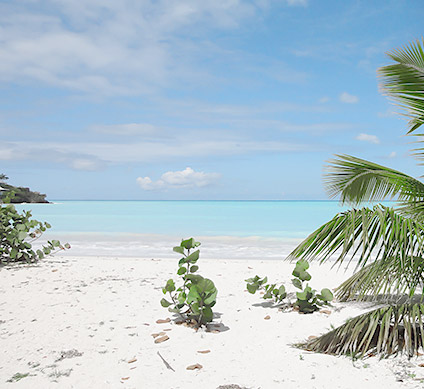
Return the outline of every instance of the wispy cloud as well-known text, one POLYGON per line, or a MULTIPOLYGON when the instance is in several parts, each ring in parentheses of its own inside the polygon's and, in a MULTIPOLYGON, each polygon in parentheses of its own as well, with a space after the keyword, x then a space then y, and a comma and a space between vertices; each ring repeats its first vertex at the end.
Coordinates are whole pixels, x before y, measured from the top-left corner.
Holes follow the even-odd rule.
POLYGON ((378 112, 377 115, 378 117, 383 118, 392 117, 396 115, 396 113, 392 110, 394 109, 388 109, 384 112, 378 112))
POLYGON ((156 134, 159 130, 158 128, 150 124, 146 123, 131 123, 127 124, 102 125, 94 125, 89 128, 92 132, 115 135, 126 136, 145 135, 149 135, 156 134))
MULTIPOLYGON (((259 0, 250 2, 235 0, 198 1, 186 0, 171 2, 166 0, 134 2, 130 0, 124 0, 119 2, 47 0, 36 3, 30 8, 14 2, 0 3, 0 82, 37 83, 102 96, 151 94, 159 88, 165 88, 175 85, 193 85, 211 82, 215 77, 211 68, 197 65, 214 56, 214 51, 221 49, 210 42, 208 33, 211 29, 220 30, 236 29, 245 21, 255 17, 268 9, 266 2, 259 0)), ((282 82, 292 82, 296 77, 303 80, 304 74, 286 66, 284 72, 287 76, 282 82)), ((306 0, 286 0, 288 6, 307 5, 306 0)), ((270 74, 282 78, 281 72, 275 71, 276 65, 271 64, 270 74)), ((235 55, 228 53, 228 64, 235 55)))
POLYGON ((64 143, 54 142, 16 142, 0 143, 0 160, 9 161, 31 161, 51 164, 61 164, 77 170, 100 170, 111 164, 115 164, 166 161, 178 159, 197 158, 209 156, 239 155, 266 152, 289 152, 304 151, 318 148, 301 143, 266 140, 258 141, 240 138, 236 139, 213 139, 209 137, 195 140, 190 134, 186 136, 170 138, 160 140, 151 140, 145 141, 112 143, 100 142, 68 142, 64 143))
POLYGON ((222 176, 218 173, 212 173, 198 172, 189 167, 181 171, 169 171, 161 175, 161 178, 156 181, 152 181, 150 177, 138 177, 136 180, 140 187, 144 190, 162 190, 172 188, 193 188, 197 187, 199 188, 211 185, 217 181, 222 176))
POLYGON ((286 0, 286 1, 289 6, 307 6, 308 4, 308 0, 286 0))
POLYGON ((101 170, 105 168, 107 164, 105 160, 98 157, 90 152, 85 153, 76 148, 65 148, 60 144, 41 143, 11 142, 0 143, 0 160, 7 161, 23 161, 40 163, 46 163, 50 165, 55 164, 64 165, 74 170, 93 171, 101 170))
POLYGON ((375 144, 379 144, 380 142, 379 138, 375 135, 363 133, 361 133, 355 138, 358 139, 356 140, 363 141, 375 144))
POLYGON ((344 92, 340 94, 339 98, 341 102, 350 104, 354 104, 359 102, 359 98, 357 96, 349 94, 350 93, 344 92))

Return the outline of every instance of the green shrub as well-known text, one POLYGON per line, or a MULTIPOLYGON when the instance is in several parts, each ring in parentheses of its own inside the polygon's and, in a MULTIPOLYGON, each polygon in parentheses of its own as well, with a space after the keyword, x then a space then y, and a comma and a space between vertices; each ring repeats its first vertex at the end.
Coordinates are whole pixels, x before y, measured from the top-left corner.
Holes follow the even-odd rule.
POLYGON ((287 294, 284 285, 277 286, 277 284, 267 284, 267 276, 262 279, 257 275, 253 278, 246 279, 247 285, 247 289, 250 293, 254 294, 257 290, 264 291, 263 298, 266 299, 271 299, 277 304, 282 302, 287 296, 287 294))
POLYGON ((25 261, 28 262, 33 262, 55 252, 57 250, 62 250, 70 248, 69 244, 62 245, 58 240, 47 241, 47 244, 36 250, 32 249, 32 243, 40 237, 47 229, 51 227, 49 223, 45 222, 41 222, 31 219, 32 215, 30 211, 24 211, 20 214, 12 204, 0 204, 0 264, 25 261))
POLYGON ((308 283, 303 289, 303 282, 311 280, 311 275, 307 271, 309 264, 306 260, 299 260, 296 264, 296 266, 292 274, 295 278, 291 280, 295 287, 301 290, 300 292, 296 292, 297 301, 293 304, 298 307, 300 312, 307 313, 311 313, 319 309, 320 306, 328 305, 333 299, 333 293, 327 288, 322 289, 319 295, 316 290, 311 288, 308 283))
MULTIPOLYGON (((296 265, 292 273, 293 276, 292 283, 295 287, 301 290, 300 292, 296 292, 296 301, 292 303, 288 302, 290 306, 298 308, 299 312, 306 313, 312 313, 320 308, 320 306, 328 305, 333 299, 333 293, 327 288, 322 289, 320 293, 313 289, 308 284, 304 287, 302 282, 311 280, 311 276, 307 271, 309 265, 307 261, 303 260, 299 260, 296 265)), ((254 294, 259 290, 264 291, 263 298, 266 299, 272 299, 275 304, 279 304, 287 297, 287 293, 285 289, 284 285, 277 286, 277 284, 267 284, 268 279, 265 276, 262 280, 257 274, 254 278, 250 278, 246 280, 247 284, 247 289, 249 293, 254 294)))
POLYGON ((192 251, 201 245, 192 238, 182 241, 180 245, 173 248, 174 251, 184 256, 179 260, 178 265, 177 275, 180 276, 182 285, 177 288, 173 279, 169 279, 163 289, 164 294, 168 293, 171 301, 162 298, 161 305, 167 308, 170 312, 177 313, 184 322, 193 322, 197 328, 213 320, 213 314, 212 307, 216 304, 217 289, 212 281, 197 274, 192 274, 197 272, 199 268, 197 264, 200 252, 199 249, 192 251))

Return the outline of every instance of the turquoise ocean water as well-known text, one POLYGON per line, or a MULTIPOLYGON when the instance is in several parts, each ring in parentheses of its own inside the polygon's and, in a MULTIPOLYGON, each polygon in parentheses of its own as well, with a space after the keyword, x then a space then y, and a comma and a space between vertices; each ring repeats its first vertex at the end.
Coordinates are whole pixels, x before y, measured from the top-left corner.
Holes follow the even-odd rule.
POLYGON ((209 245, 230 251, 232 256, 252 255, 266 247, 270 250, 280 254, 282 250, 287 253, 299 242, 315 229, 348 207, 341 207, 337 201, 65 201, 57 200, 52 204, 17 204, 18 209, 31 210, 34 218, 41 221, 47 221, 53 226, 48 235, 73 243, 73 254, 116 254, 135 255, 139 253, 161 255, 165 255, 168 251, 161 251, 163 247, 170 247, 178 243, 177 239, 193 236, 209 239, 209 245))
POLYGON ((58 200, 51 204, 20 204, 17 208, 27 210, 31 209, 34 217, 41 221, 48 221, 53 227, 54 231, 63 232, 98 232, 172 234, 188 234, 214 236, 226 235, 243 237, 252 236, 290 238, 303 238, 314 229, 331 218, 337 213, 348 208, 340 206, 337 201, 62 201, 58 200))

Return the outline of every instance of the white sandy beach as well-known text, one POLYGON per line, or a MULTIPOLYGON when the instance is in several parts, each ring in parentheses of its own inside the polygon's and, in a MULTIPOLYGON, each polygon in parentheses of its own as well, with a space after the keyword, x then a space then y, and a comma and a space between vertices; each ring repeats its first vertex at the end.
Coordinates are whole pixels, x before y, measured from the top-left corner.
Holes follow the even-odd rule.
MULTIPOLYGON (((319 313, 304 315, 293 312, 282 312, 261 303, 259 296, 246 293, 244 279, 256 274, 269 276, 270 280, 283 281, 288 287, 293 264, 272 260, 221 260, 199 259, 200 273, 214 280, 219 292, 216 306, 215 331, 195 330, 172 323, 156 324, 157 319, 173 318, 158 302, 163 296, 161 288, 166 280, 175 274, 177 259, 146 259, 122 257, 79 257, 67 256, 47 259, 33 266, 13 266, 0 269, 0 388, 10 388, 197 388, 214 389, 222 385, 236 384, 246 388, 421 388, 424 377, 423 356, 410 360, 400 357, 380 361, 374 358, 354 362, 350 359, 310 353, 293 348, 291 344, 324 332, 332 325, 338 326, 346 319, 370 308, 369 304, 332 304, 331 314, 319 313), (155 345, 152 334, 165 332, 170 340, 155 345), (17 381, 7 382, 17 373, 29 375, 17 381), (185 368, 196 363, 202 365, 203 369, 190 371, 185 368), (159 353, 175 371, 168 369, 160 357, 159 353), (206 355, 198 352, 203 350, 211 350, 206 355)), ((337 286, 348 275, 325 266, 311 265, 311 285, 316 288, 337 286)))

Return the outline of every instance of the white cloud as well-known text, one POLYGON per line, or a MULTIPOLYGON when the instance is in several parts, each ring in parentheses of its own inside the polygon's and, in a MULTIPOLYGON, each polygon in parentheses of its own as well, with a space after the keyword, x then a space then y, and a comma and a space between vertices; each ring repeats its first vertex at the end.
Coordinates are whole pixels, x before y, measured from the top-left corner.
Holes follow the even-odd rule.
MULTIPOLYGON (((173 85, 207 83, 214 79, 211 69, 200 65, 219 54, 235 64, 246 53, 234 53, 224 50, 207 39, 211 29, 218 30, 237 29, 242 22, 258 16, 258 12, 267 12, 268 6, 264 1, 218 0, 209 1, 181 0, 174 2, 167 0, 153 0, 135 1, 131 0, 113 1, 92 0, 88 1, 45 0, 41 1, 22 2, 0 2, 0 82, 37 83, 78 91, 97 96, 136 95, 156 92, 158 88, 169 87, 173 85)), ((288 5, 306 5, 306 0, 286 0, 288 5)))
POLYGON ((156 190, 172 188, 187 188, 204 187, 215 183, 222 175, 215 173, 196 172, 192 168, 188 167, 181 171, 169 171, 163 174, 160 179, 156 181, 152 181, 150 177, 138 177, 136 180, 142 189, 147 190, 156 190))
POLYGON ((317 101, 322 104, 326 103, 330 100, 329 97, 325 96, 322 97, 317 101))
POLYGON ((375 135, 369 134, 361 133, 355 138, 360 141, 365 141, 370 143, 379 144, 380 142, 379 138, 375 135))
POLYGON ((391 117, 396 115, 396 114, 393 110, 389 109, 388 109, 384 112, 378 112, 377 115, 378 117, 383 118, 391 117))
POLYGON ((163 181, 160 180, 156 182, 154 182, 150 179, 151 178, 147 176, 145 177, 138 177, 136 180, 136 181, 143 190, 153 190, 162 188, 164 184, 163 181))
POLYGON ((352 104, 357 103, 359 102, 359 98, 357 96, 349 94, 350 93, 344 92, 339 96, 340 101, 344 103, 352 104))
POLYGON ((35 161, 64 164, 74 169, 80 169, 90 166, 74 160, 93 160, 93 165, 100 169, 109 164, 151 162, 184 158, 230 155, 230 156, 263 152, 292 152, 309 150, 311 146, 300 143, 267 140, 259 141, 231 137, 227 139, 216 134, 212 134, 205 137, 198 136, 195 140, 191 133, 181 137, 169 137, 168 139, 113 143, 99 142, 31 142, 27 141, 0 143, 0 160, 20 160, 35 161), (210 137, 215 135, 215 140, 210 137))
POLYGON ((68 165, 75 170, 92 171, 96 171, 100 169, 102 164, 98 161, 94 159, 90 158, 77 158, 73 159, 73 158, 69 160, 68 165))
POLYGON ((308 0, 286 0, 286 1, 289 6, 307 6, 308 4, 308 0))
POLYGON ((91 171, 95 171, 103 169, 106 165, 106 161, 101 159, 90 153, 77 152, 72 149, 67 149, 60 144, 16 142, 6 142, 4 143, 0 143, 0 160, 9 161, 29 161, 35 163, 60 164, 65 165, 74 170, 91 171))
POLYGON ((388 158, 395 158, 397 155, 398 154, 394 151, 393 151, 389 154, 388 158))

